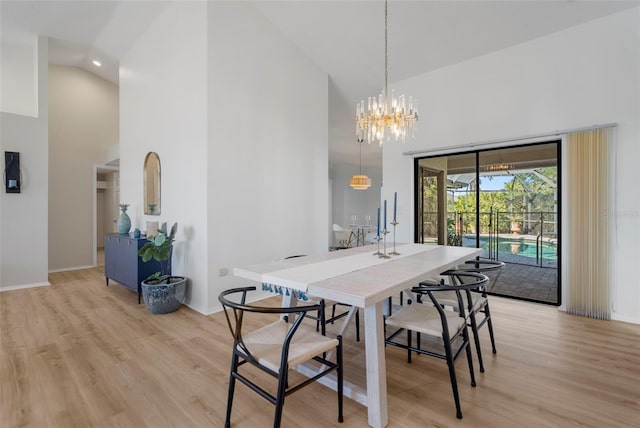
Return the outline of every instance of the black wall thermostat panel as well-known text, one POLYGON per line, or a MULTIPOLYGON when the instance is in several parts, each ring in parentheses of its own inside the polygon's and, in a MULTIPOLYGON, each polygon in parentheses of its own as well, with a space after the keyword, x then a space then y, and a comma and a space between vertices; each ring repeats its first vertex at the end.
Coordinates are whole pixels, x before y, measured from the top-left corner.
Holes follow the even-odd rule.
POLYGON ((13 152, 5 151, 5 158, 4 181, 6 193, 20 193, 21 185, 20 162, 20 154, 17 152, 13 152))

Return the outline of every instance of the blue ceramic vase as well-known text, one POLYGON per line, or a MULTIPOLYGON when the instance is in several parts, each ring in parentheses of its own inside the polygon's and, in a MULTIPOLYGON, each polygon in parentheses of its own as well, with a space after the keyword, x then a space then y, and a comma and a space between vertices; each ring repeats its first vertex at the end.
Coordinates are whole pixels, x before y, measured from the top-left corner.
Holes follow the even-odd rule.
POLYGON ((130 218, 126 212, 129 205, 127 204, 119 204, 122 212, 118 218, 117 223, 118 233, 125 234, 129 233, 131 226, 131 222, 130 218))

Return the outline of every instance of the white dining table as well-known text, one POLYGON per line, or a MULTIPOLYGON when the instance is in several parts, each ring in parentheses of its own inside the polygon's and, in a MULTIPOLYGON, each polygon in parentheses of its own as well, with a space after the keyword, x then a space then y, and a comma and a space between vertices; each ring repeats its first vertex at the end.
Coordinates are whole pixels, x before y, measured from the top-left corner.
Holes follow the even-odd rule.
MULTIPOLYGON (((384 260, 372 255, 376 247, 368 246, 281 260, 234 268, 234 275, 265 284, 274 285, 304 292, 315 297, 336 301, 364 309, 366 376, 366 388, 345 383, 345 395, 368 407, 368 425, 377 428, 385 427, 388 423, 388 411, 383 311, 387 298, 456 266, 482 253, 482 249, 421 244, 396 244, 396 251, 401 254, 384 260)), ((285 293, 285 304, 296 304, 291 299, 291 293, 285 293)), ((330 380, 326 384, 335 387, 330 380)))

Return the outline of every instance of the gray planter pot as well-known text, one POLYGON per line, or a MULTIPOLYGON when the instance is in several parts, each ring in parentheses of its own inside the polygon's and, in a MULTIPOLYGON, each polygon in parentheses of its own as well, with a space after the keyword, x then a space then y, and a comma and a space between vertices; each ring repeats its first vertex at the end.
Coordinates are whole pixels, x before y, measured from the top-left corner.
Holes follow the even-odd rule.
POLYGON ((144 302, 150 312, 154 314, 164 314, 173 312, 179 309, 183 301, 186 288, 186 277, 171 276, 170 283, 154 284, 147 284, 145 280, 141 283, 144 302))

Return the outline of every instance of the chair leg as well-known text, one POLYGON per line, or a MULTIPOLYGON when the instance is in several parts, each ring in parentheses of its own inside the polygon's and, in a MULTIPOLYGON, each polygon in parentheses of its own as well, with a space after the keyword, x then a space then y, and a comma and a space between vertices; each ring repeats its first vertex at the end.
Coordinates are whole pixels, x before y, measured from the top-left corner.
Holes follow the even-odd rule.
POLYGON ((338 342, 339 342, 337 350, 337 361, 336 359, 338 365, 337 370, 337 382, 338 404, 338 422, 343 423, 343 359, 342 340, 342 336, 337 336, 338 342))
POLYGON ((492 351, 494 354, 497 353, 495 342, 491 316, 488 303, 486 303, 484 310, 485 316, 487 320, 488 329, 489 329, 490 338, 492 346, 492 351))
POLYGON ((457 385, 457 381, 455 371, 455 364, 452 351, 450 342, 445 339, 444 348, 445 346, 446 359, 449 370, 450 378, 454 399, 456 410, 456 416, 459 420, 463 418, 460 405, 457 385))
POLYGON ((484 368, 482 354, 481 350, 479 337, 478 328, 474 312, 472 311, 469 315, 470 322, 473 335, 474 339, 475 346, 477 353, 480 372, 485 372, 484 368))
POLYGON ((360 342, 360 327, 359 310, 360 309, 356 308, 355 316, 356 334, 356 338, 357 342, 360 342))
POLYGON ((285 392, 287 387, 288 381, 288 372, 282 373, 278 383, 277 393, 275 405, 274 428, 280 428, 282 416, 285 397, 285 392))
POLYGON ((226 417, 225 424, 225 428, 229 428, 234 394, 235 384, 235 376, 234 376, 237 371, 239 357, 234 351, 232 358, 228 392, 227 407, 226 417))
POLYGON ((412 337, 412 333, 411 330, 406 330, 407 338, 407 343, 408 347, 407 352, 408 352, 407 357, 407 361, 408 363, 412 363, 411 352, 412 337))
POLYGON ((469 368, 472 388, 476 386, 475 376, 473 366, 473 362, 469 337, 468 331, 465 324, 465 326, 463 332, 463 339, 465 340, 466 344, 466 351, 469 368))

